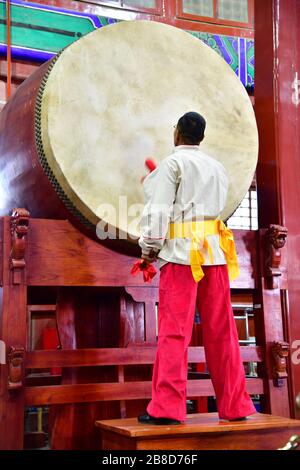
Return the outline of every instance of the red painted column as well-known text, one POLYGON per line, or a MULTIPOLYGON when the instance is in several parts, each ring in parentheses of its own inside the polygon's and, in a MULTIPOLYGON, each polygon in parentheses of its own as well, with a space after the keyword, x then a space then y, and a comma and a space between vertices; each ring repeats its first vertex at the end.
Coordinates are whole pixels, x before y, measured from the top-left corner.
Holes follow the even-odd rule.
MULTIPOLYGON (((288 227, 288 300, 283 311, 283 321, 286 326, 285 337, 291 343, 290 372, 289 382, 292 408, 296 394, 300 392, 300 223, 300 32, 300 0, 255 0, 255 42, 256 52, 255 75, 255 107, 260 136, 260 150, 257 176, 258 190, 259 222, 261 228, 273 223, 288 227)), ((267 315, 273 315, 271 310, 267 315)))

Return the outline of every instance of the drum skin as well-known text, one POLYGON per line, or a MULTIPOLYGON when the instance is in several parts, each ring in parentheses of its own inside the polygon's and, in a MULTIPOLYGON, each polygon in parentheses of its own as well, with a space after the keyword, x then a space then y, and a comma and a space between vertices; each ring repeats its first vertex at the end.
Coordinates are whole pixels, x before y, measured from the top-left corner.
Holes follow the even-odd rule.
MULTIPOLYGON (((95 228, 92 224, 83 224, 64 203, 46 173, 41 163, 39 154, 37 150, 35 130, 37 116, 36 109, 38 94, 52 64, 52 59, 39 67, 33 74, 22 83, 0 113, 0 192, 1 196, 0 207, 0 216, 10 215, 15 207, 20 207, 28 209, 31 217, 57 219, 63 220, 67 219, 83 233, 94 240, 99 241, 95 228)), ((102 240, 103 244, 117 251, 126 253, 138 257, 140 250, 136 244, 125 240, 109 240, 102 240)))
POLYGON ((106 214, 102 206, 106 204, 116 207, 119 199, 125 196, 129 207, 143 204, 143 193, 140 181, 144 171, 144 161, 152 156, 159 162, 173 151, 172 142, 173 126, 186 111, 199 111, 207 120, 206 138, 201 146, 204 152, 223 163, 229 175, 230 185, 228 203, 221 217, 226 220, 239 204, 250 185, 256 166, 258 150, 258 135, 253 109, 245 90, 234 73, 221 57, 200 41, 182 30, 160 23, 144 21, 129 21, 108 26, 95 31, 75 42, 50 61, 44 64, 20 86, 0 114, 0 141, 1 215, 8 215, 14 207, 26 207, 33 217, 44 218, 68 219, 83 232, 97 240, 96 225, 100 221, 109 223, 120 240, 105 240, 115 249, 136 253, 137 242, 131 235, 138 236, 138 230, 130 230, 118 212, 116 219, 106 214))

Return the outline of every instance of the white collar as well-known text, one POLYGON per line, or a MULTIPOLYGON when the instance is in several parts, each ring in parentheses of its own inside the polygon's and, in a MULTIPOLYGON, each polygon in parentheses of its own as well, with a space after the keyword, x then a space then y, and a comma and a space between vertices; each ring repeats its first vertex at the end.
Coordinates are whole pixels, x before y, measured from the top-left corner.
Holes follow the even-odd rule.
POLYGON ((180 146, 175 146, 174 149, 175 152, 182 150, 199 150, 199 145, 178 145, 180 146))

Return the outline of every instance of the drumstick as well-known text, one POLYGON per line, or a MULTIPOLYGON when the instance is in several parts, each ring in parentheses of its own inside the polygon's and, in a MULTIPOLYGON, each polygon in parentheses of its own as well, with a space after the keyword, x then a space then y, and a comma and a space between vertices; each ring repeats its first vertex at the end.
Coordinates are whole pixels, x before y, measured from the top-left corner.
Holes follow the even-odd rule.
POLYGON ((150 157, 145 160, 145 164, 148 168, 150 171, 151 172, 155 170, 157 165, 156 164, 152 158, 150 157))
MULTIPOLYGON (((150 173, 155 170, 157 166, 155 162, 152 157, 149 157, 145 159, 145 166, 148 168, 150 173)), ((142 175, 141 182, 142 184, 147 175, 143 176, 142 175)))

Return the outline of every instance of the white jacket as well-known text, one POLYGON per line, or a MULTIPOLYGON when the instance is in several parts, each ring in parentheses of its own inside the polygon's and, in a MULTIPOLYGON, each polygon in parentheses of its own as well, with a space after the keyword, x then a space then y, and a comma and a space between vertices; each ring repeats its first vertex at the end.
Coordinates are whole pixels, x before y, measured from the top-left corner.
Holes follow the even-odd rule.
MULTIPOLYGON (((167 262, 190 265, 190 239, 184 238, 166 239, 169 222, 185 222, 193 220, 217 219, 225 207, 228 189, 228 179, 224 166, 201 151, 199 146, 187 145, 182 145, 174 148, 174 152, 160 163, 158 167, 145 178, 144 182, 145 204, 140 224, 141 232, 139 243, 143 254, 149 254, 152 250, 157 253, 161 266, 167 262)), ((212 249, 213 257, 213 263, 206 252, 204 265, 221 265, 227 263, 223 252, 219 246, 219 235, 208 235, 207 239, 212 249)))

